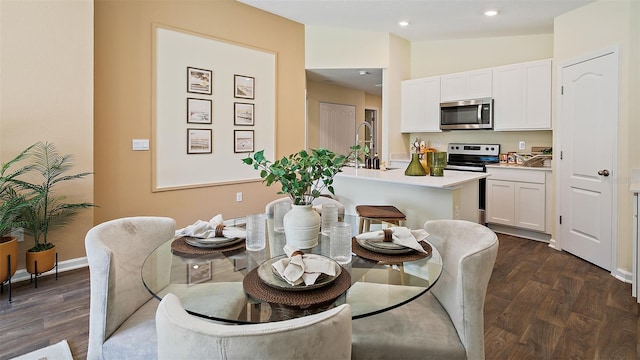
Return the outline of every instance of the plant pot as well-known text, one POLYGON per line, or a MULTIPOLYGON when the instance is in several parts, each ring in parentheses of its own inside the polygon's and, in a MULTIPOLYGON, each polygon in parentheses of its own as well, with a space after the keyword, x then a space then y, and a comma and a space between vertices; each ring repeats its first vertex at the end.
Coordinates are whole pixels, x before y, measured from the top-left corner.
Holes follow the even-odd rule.
POLYGON ((53 269, 55 265, 56 251, 55 246, 51 248, 43 251, 34 252, 28 251, 26 253, 26 270, 31 274, 37 275, 53 269), (37 274, 36 272, 35 263, 37 260, 37 274))
POLYGON ((320 226, 320 215, 313 209, 311 204, 307 205, 292 205, 292 209, 285 214, 283 221, 286 240, 287 244, 298 249, 308 249, 317 245, 319 236, 320 226))
POLYGON ((0 283, 1 283, 9 279, 9 276, 13 276, 16 272, 18 260, 18 250, 17 237, 5 236, 0 239, 0 283), (8 268, 8 254, 11 258, 11 263, 10 268, 8 268))

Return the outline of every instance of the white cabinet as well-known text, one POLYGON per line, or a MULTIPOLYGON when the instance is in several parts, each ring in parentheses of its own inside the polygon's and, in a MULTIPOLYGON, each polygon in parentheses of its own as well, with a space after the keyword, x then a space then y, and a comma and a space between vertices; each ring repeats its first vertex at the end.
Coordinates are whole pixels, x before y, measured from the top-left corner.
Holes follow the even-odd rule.
POLYGON ((545 171, 502 168, 488 168, 488 172, 492 175, 486 181, 486 208, 487 222, 521 228, 545 233, 547 212, 546 177, 545 171))
POLYGON ((492 75, 492 90, 494 101, 494 130, 498 131, 521 130, 551 130, 551 58, 530 62, 515 64, 493 68, 492 75))
POLYGON ((471 71, 449 74, 441 76, 441 102, 454 101, 469 99, 492 97, 492 69, 487 69, 483 69, 471 71))
POLYGON ((405 133, 412 132, 440 132, 439 124, 440 116, 440 110, 439 106, 440 100, 440 77, 428 77, 403 81, 401 84, 401 132, 405 133))

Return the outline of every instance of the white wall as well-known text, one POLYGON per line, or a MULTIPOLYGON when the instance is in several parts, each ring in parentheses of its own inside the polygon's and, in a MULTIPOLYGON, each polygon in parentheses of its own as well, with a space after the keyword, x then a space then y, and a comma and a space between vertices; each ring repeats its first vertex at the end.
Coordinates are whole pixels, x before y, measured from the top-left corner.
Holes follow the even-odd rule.
POLYGON ((305 69, 375 68, 387 68, 389 64, 389 37, 387 33, 335 28, 319 26, 305 25, 305 69))

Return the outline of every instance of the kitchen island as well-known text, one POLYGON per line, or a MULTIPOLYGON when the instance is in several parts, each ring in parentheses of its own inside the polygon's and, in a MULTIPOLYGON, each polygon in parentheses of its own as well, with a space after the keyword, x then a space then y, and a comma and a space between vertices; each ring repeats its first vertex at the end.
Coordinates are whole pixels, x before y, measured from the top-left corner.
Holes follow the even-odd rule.
POLYGON ((407 226, 411 228, 422 228, 426 220, 443 219, 461 219, 475 222, 479 221, 479 180, 488 177, 488 173, 445 170, 443 177, 425 176, 404 176, 404 169, 381 170, 346 168, 335 176, 333 186, 335 190, 335 198, 345 206, 345 213, 355 215, 355 205, 394 205, 407 215, 407 226))

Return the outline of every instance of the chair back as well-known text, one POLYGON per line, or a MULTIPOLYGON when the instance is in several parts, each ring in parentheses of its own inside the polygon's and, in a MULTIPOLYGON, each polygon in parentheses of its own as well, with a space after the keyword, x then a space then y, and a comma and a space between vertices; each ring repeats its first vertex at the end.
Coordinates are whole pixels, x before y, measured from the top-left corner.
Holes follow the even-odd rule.
POLYGON ((166 294, 157 309, 156 318, 156 325, 158 336, 158 359, 276 359, 280 360, 293 359, 351 359, 351 309, 347 303, 321 313, 293 319, 262 324, 234 325, 220 324, 190 315, 184 309, 179 299, 173 293, 166 294))
POLYGON ((457 331, 459 337, 466 349, 467 358, 484 358, 484 303, 486 291, 498 251, 498 239, 496 234, 488 228, 476 223, 460 220, 433 220, 426 222, 424 227, 427 232, 437 236, 427 239, 439 250, 443 258, 443 271, 438 281, 430 291, 446 310, 457 331))
POLYGON ((120 325, 153 296, 145 288, 141 278, 141 269, 145 259, 155 248, 175 236, 175 220, 165 217, 129 217, 104 222, 90 229, 85 238, 85 244, 90 271, 90 318, 88 359, 102 358, 102 344, 120 325))
MULTIPOLYGON (((320 206, 324 204, 330 203, 338 205, 338 212, 339 216, 344 216, 345 209, 343 204, 336 200, 332 198, 324 196, 321 196, 313 200, 312 205, 315 206, 320 206)), ((292 200, 288 197, 284 197, 272 201, 265 206, 265 214, 270 215, 274 214, 275 204, 281 202, 287 202, 292 203, 292 200)))

